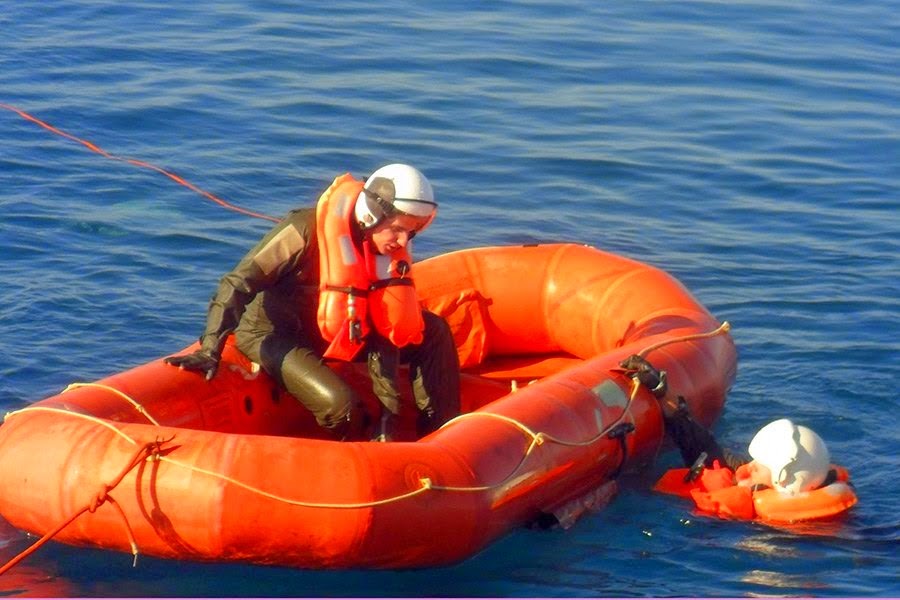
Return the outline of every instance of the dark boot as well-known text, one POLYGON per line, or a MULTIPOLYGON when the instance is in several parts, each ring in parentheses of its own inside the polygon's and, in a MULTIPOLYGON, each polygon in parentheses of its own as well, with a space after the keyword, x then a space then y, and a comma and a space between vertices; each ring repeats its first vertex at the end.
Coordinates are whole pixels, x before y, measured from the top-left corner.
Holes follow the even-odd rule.
POLYGON ((417 428, 417 437, 422 438, 436 430, 443 424, 443 422, 439 422, 435 415, 434 411, 430 409, 419 411, 416 424, 417 428))
POLYGON ((366 412, 360 406, 355 406, 349 412, 346 418, 341 420, 333 427, 327 428, 336 441, 362 441, 366 439, 365 432, 369 423, 369 418, 366 412))
POLYGON ((398 417, 386 410, 384 410, 375 433, 376 434, 372 441, 381 442, 388 442, 395 441, 397 437, 397 429, 398 417))

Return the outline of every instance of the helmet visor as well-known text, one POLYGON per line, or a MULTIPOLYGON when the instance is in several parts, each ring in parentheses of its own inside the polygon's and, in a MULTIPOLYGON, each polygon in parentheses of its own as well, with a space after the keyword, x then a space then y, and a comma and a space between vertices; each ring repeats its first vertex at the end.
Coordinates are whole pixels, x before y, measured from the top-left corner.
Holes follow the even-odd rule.
POLYGON ((415 233, 423 230, 431 224, 437 212, 437 204, 433 201, 409 198, 397 198, 393 182, 385 178, 375 178, 366 185, 362 190, 369 201, 377 205, 386 218, 391 218, 398 215, 404 215, 414 218, 417 224, 416 228, 410 232, 415 233))

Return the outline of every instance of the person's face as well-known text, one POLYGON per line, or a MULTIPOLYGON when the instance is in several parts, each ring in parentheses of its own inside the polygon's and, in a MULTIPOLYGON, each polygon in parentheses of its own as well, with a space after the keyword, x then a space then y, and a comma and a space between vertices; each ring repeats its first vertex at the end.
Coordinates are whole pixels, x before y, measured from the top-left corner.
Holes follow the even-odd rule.
POLYGON ((423 218, 402 214, 384 220, 371 231, 371 240, 377 252, 383 255, 389 254, 407 246, 416 233, 427 222, 423 218))

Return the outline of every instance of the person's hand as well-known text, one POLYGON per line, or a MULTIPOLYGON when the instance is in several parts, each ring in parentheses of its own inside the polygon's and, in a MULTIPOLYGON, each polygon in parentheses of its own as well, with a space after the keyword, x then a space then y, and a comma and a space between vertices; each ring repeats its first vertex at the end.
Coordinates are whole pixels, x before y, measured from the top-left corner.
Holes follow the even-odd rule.
POLYGON ((697 479, 706 466, 706 462, 708 458, 708 452, 701 452, 688 470, 683 479, 683 483, 689 483, 697 479))
POLYGON ((198 350, 190 354, 166 357, 163 362, 184 369, 203 373, 207 381, 211 380, 215 375, 219 362, 219 357, 210 352, 202 350, 198 350))
POLYGON ((665 371, 660 371, 655 368, 644 358, 635 354, 620 362, 620 366, 630 377, 637 377, 638 381, 652 392, 657 398, 661 398, 666 394, 667 388, 667 384, 665 371))

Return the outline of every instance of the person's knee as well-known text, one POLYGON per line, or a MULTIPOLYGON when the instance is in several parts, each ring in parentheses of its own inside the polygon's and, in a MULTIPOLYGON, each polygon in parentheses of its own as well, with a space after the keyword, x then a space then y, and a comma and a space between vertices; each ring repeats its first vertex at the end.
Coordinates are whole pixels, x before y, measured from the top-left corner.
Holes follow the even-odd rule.
POLYGON ((432 359, 444 364, 445 368, 454 369, 459 369, 458 355, 452 331, 445 319, 431 312, 423 311, 423 318, 425 322, 424 340, 422 346, 423 350, 430 355, 432 359))
POLYGON ((296 348, 285 355, 280 368, 280 377, 286 389, 314 415, 319 425, 328 429, 334 429, 347 422, 358 403, 356 392, 316 355, 307 349, 296 348))
POLYGON ((436 344, 453 344, 452 332, 446 320, 434 313, 427 311, 423 311, 422 314, 425 326, 424 333, 424 338, 433 340, 436 344))
POLYGON ((356 401, 355 394, 346 389, 328 388, 322 388, 314 401, 307 405, 313 413, 320 426, 329 429, 335 429, 350 419, 351 413, 356 408, 356 401))

